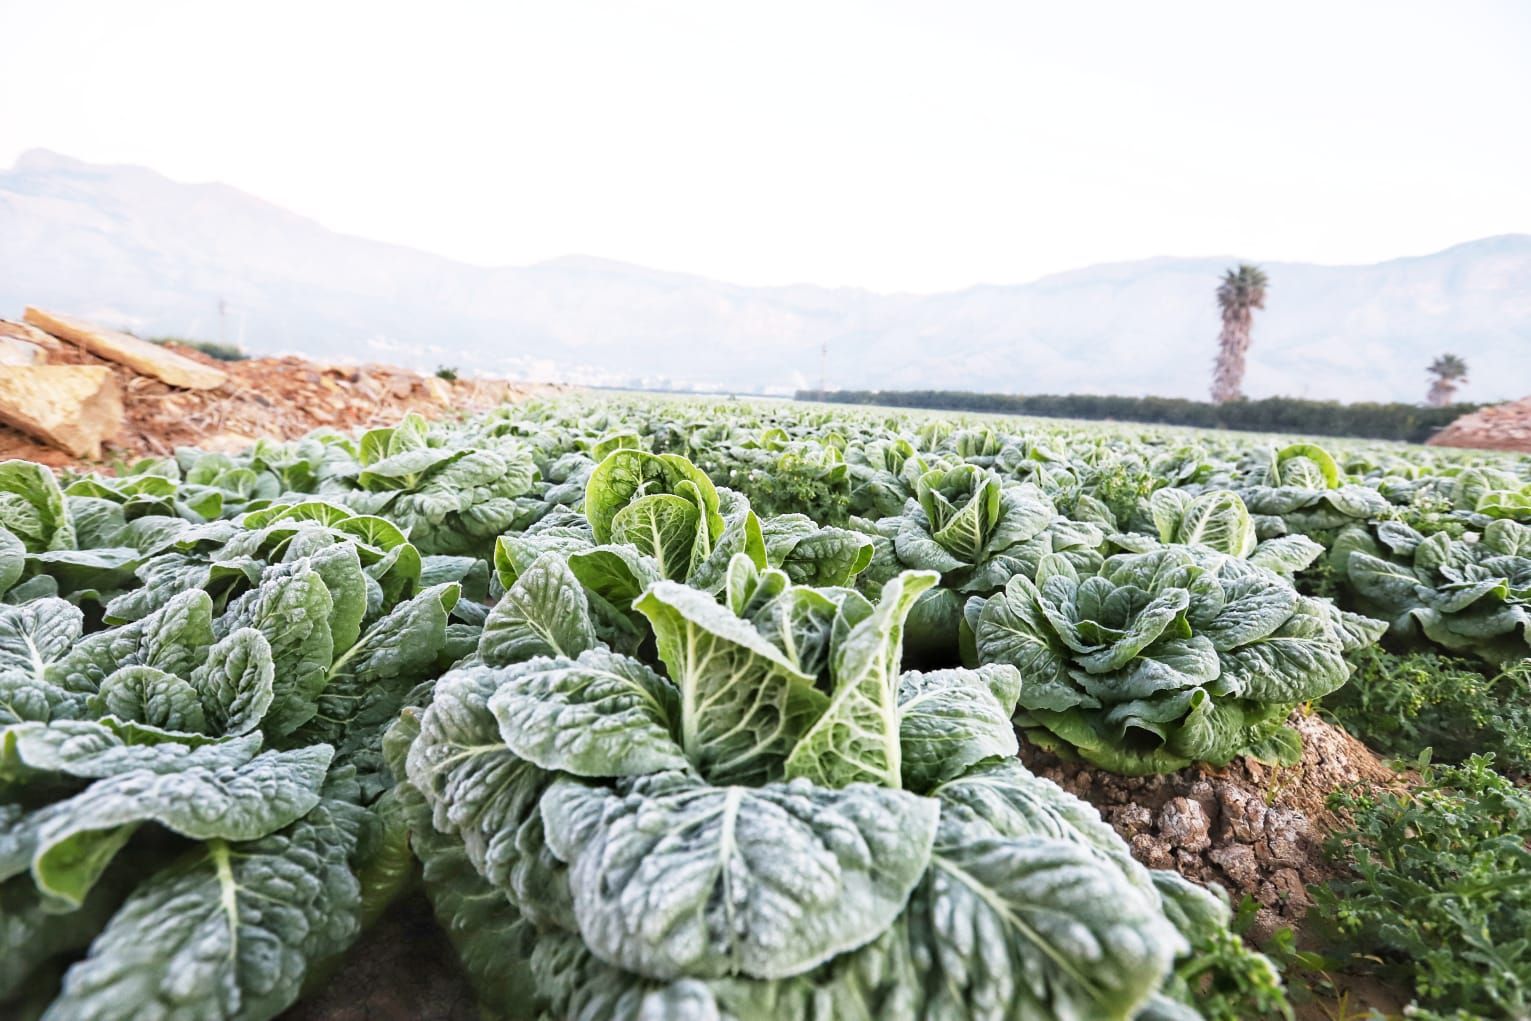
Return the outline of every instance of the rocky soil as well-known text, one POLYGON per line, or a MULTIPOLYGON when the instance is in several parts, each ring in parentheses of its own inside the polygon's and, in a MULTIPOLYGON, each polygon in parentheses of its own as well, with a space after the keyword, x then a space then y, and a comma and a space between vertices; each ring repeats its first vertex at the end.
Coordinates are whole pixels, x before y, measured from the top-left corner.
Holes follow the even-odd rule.
POLYGON ((1164 776, 1126 778, 1077 763, 1064 762, 1034 746, 1023 745, 1021 756, 1029 767, 1097 807, 1107 821, 1130 843, 1135 857, 1152 868, 1173 868, 1196 883, 1221 883, 1237 902, 1247 893, 1261 904, 1249 936, 1258 943, 1278 928, 1300 922, 1309 904, 1305 886, 1326 881, 1334 875, 1321 850, 1325 839, 1341 823, 1324 803, 1332 792, 1358 784, 1385 786, 1400 783, 1399 777, 1358 740, 1315 716, 1298 712, 1290 720, 1303 735, 1304 757, 1298 765, 1281 769, 1241 759, 1220 770, 1197 766, 1164 776))
POLYGON ((1429 440, 1430 445, 1531 452, 1531 396, 1521 400, 1493 406, 1459 418, 1429 440))
MULTIPOLYGON (((486 408, 559 389, 549 386, 471 379, 449 381, 386 365, 339 366, 314 363, 298 357, 261 358, 219 363, 192 349, 175 346, 177 354, 221 368, 230 378, 215 390, 181 390, 65 343, 50 355, 50 364, 104 365, 116 373, 126 416, 125 426, 105 452, 103 462, 166 454, 185 444, 223 452, 241 451, 260 437, 294 439, 320 427, 348 431, 395 423, 410 410, 434 418, 486 408)), ((80 463, 65 452, 30 440, 16 431, 0 425, 0 459, 23 458, 62 468, 80 463)))

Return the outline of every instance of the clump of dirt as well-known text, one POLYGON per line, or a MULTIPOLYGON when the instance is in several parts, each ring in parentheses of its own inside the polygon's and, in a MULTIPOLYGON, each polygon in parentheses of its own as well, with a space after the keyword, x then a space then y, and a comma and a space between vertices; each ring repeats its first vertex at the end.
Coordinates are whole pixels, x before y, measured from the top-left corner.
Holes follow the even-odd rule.
POLYGON ((1330 793, 1359 784, 1380 788, 1400 785, 1404 780, 1354 737, 1313 715, 1298 712, 1289 721, 1303 735, 1304 753, 1299 765, 1269 768, 1251 760, 1238 760, 1224 768, 1193 767, 1163 776, 1123 777, 1077 762, 1068 762, 1025 742, 1020 756, 1028 767, 1095 806, 1130 845, 1135 857, 1150 867, 1174 869, 1198 884, 1221 883, 1237 902, 1247 893, 1261 905, 1248 935, 1259 943, 1276 930, 1300 921, 1308 908, 1307 885, 1326 881, 1336 874, 1322 852, 1325 838, 1342 824, 1325 803, 1330 793))
MULTIPOLYGON (((560 388, 482 379, 446 380, 387 365, 338 366, 321 364, 290 356, 220 363, 193 349, 169 345, 178 354, 220 368, 229 375, 226 384, 213 390, 178 389, 66 343, 49 356, 52 364, 103 365, 115 371, 127 418, 123 429, 103 454, 104 463, 172 453, 175 447, 189 445, 222 452, 240 452, 259 438, 296 439, 319 427, 348 431, 393 424, 412 410, 433 418, 492 407, 560 388)), ((62 468, 82 463, 63 451, 39 443, 0 425, 0 459, 21 458, 62 468)))
POLYGON ((1428 440, 1429 445, 1531 452, 1531 397, 1485 408, 1457 419, 1428 440))

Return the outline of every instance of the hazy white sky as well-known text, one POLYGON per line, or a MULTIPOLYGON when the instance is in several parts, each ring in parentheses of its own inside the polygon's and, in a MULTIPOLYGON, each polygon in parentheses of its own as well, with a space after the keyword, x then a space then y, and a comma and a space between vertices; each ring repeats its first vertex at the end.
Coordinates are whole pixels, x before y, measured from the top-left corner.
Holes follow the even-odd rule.
POLYGON ((1527 0, 1361 0, 1281 3, 1163 2, 654 2, 424 3, 0 0, 0 165, 37 146, 93 161, 145 164, 181 180, 222 180, 340 229, 486 264, 517 264, 578 252, 749 283, 809 282, 921 291, 1018 281, 1095 262, 1171 253, 1348 262, 1424 253, 1484 235, 1531 229, 1531 5, 1527 0))

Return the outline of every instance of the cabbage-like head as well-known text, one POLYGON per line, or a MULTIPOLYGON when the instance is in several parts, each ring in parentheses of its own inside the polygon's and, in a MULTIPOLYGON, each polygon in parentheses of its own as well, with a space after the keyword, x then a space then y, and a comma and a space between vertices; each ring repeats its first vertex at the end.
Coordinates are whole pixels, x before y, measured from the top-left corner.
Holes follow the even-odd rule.
POLYGON ((720 510, 720 495, 707 475, 685 458, 672 454, 656 454, 626 448, 613 451, 593 470, 585 489, 585 512, 597 542, 630 545, 658 561, 661 578, 684 579, 709 556, 724 533, 726 522, 720 510))
POLYGON ((955 559, 967 564, 975 564, 1000 516, 1002 485, 999 477, 974 465, 960 465, 950 469, 934 468, 919 478, 916 485, 916 498, 928 521, 930 537, 955 559))
POLYGON ((1097 574, 1081 577, 1063 557, 1044 557, 1035 582, 1023 575, 1011 580, 1002 595, 969 601, 966 612, 979 662, 1014 664, 1025 677, 1017 722, 1043 744, 1062 746, 1104 768, 1131 774, 1162 772, 1200 761, 1218 766, 1241 754, 1288 762, 1301 750, 1283 720, 1292 706, 1338 688, 1349 675, 1343 652, 1377 639, 1382 625, 1341 613, 1326 602, 1305 597, 1272 571, 1232 558, 1210 558, 1193 547, 1169 547, 1108 557, 1097 574))

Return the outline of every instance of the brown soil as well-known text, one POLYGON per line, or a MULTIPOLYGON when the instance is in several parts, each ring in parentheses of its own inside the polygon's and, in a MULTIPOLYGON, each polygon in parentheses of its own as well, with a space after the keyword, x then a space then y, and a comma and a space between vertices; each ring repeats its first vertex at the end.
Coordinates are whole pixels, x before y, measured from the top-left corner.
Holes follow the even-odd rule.
POLYGON ((1021 758, 1030 768, 1094 805, 1131 846, 1135 857, 1150 867, 1175 869, 1194 882, 1222 884, 1237 902, 1247 893, 1261 905, 1249 935, 1258 943, 1279 928, 1300 922, 1309 904, 1305 886, 1333 878, 1334 872, 1322 853, 1323 841, 1341 823, 1324 803, 1332 792, 1355 785, 1388 786, 1400 784, 1400 778, 1359 741, 1315 716, 1295 713, 1290 722, 1303 734, 1303 761, 1292 767, 1269 767, 1242 759, 1222 769, 1194 767, 1163 776, 1121 777, 1080 763, 1066 762, 1032 745, 1023 745, 1021 758))
POLYGON ((1520 400, 1489 407, 1457 419, 1428 441, 1430 445, 1531 452, 1531 396, 1520 400))
POLYGON ((349 952, 338 970, 314 992, 282 1015, 282 1021, 478 1021, 479 1016, 469 984, 458 966, 453 949, 437 923, 423 894, 417 892, 394 905, 349 952))
MULTIPOLYGON (((104 365, 115 371, 126 411, 125 427, 104 453, 103 463, 171 453, 176 446, 190 445, 223 452, 237 452, 260 438, 295 439, 319 427, 349 431, 394 423, 411 410, 433 418, 486 408, 559 389, 555 387, 472 379, 449 381, 386 365, 343 366, 323 365, 295 357, 263 358, 228 363, 216 362, 194 349, 173 346, 178 354, 224 369, 230 379, 215 390, 181 390, 97 357, 70 344, 61 344, 59 351, 50 355, 50 363, 104 365)), ((64 468, 82 463, 62 451, 39 443, 0 425, 0 459, 21 458, 64 468)))
MULTIPOLYGON (((1168 775, 1136 778, 1117 776, 1080 763, 1071 763, 1023 742, 1021 758, 1030 768, 1094 805, 1131 846, 1134 856, 1152 868, 1172 868, 1200 884, 1220 883, 1238 903, 1247 894, 1260 904, 1246 937, 1258 947, 1280 928, 1293 927, 1300 947, 1318 949, 1302 924, 1309 905, 1306 886, 1334 879, 1338 871, 1323 856, 1324 840, 1344 824, 1325 804, 1330 793, 1358 785, 1380 788, 1405 786, 1411 778, 1386 766, 1362 742, 1318 717, 1297 712, 1290 721, 1302 734, 1305 752, 1299 765, 1272 768, 1243 759, 1221 769, 1194 767, 1168 775)), ((1329 1021, 1366 1016, 1398 1016, 1410 995, 1370 976, 1337 973, 1322 975, 1288 975, 1298 1021, 1329 1021)))

